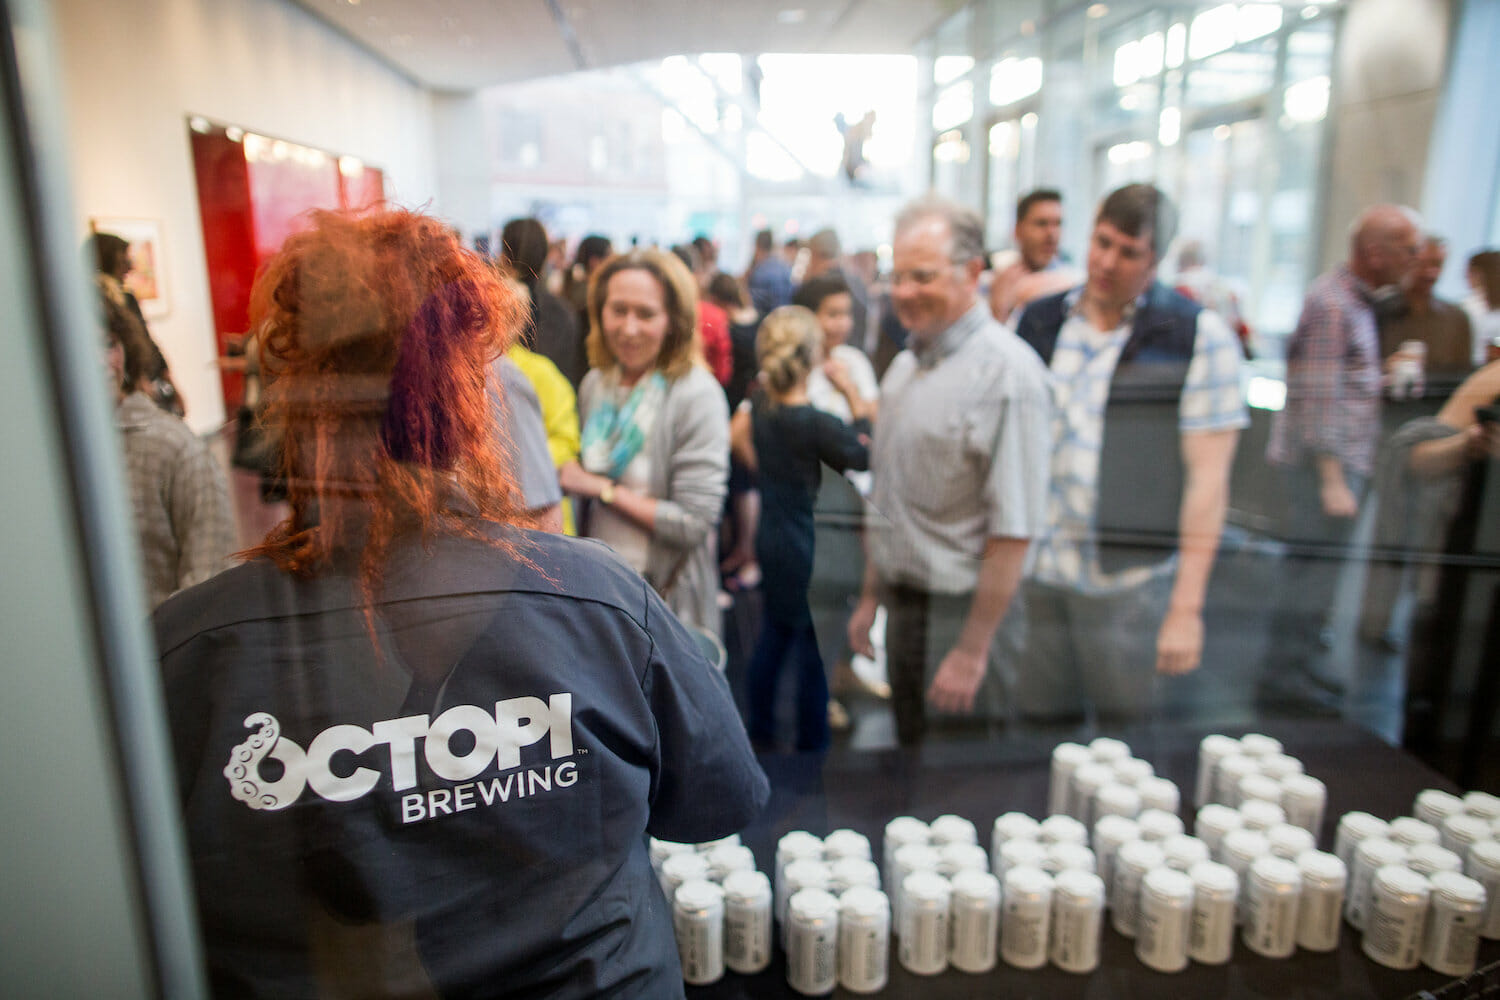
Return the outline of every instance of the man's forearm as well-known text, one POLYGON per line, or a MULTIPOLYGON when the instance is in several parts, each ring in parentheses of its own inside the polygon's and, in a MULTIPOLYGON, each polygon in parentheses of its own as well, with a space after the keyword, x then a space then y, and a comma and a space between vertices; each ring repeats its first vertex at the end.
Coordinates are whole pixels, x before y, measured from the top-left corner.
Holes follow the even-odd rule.
POLYGON ((973 598, 956 647, 975 655, 984 655, 1019 586, 1029 540, 1024 538, 990 537, 987 541, 973 598))
POLYGON ((1182 444, 1186 479, 1179 514, 1178 565, 1169 603, 1172 610, 1201 614, 1207 587, 1221 537, 1228 506, 1229 473, 1238 436, 1237 430, 1185 436, 1182 444))
POLYGON ((1343 464, 1336 455, 1328 454, 1319 454, 1316 458, 1316 467, 1320 486, 1326 489, 1341 489, 1347 487, 1343 464))

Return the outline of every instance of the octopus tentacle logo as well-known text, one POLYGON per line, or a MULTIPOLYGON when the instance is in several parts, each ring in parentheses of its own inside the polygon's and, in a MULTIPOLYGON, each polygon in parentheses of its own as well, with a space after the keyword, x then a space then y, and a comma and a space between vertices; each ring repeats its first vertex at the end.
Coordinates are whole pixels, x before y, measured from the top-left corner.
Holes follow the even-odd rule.
POLYGON ((257 730, 245 741, 232 749, 230 760, 222 772, 230 784, 232 796, 253 809, 274 811, 287 807, 299 797, 306 783, 305 769, 306 753, 294 742, 280 738, 280 723, 270 713, 258 712, 246 718, 243 725, 257 730), (260 772, 260 764, 269 757, 280 762, 285 771, 277 781, 266 781, 260 772))

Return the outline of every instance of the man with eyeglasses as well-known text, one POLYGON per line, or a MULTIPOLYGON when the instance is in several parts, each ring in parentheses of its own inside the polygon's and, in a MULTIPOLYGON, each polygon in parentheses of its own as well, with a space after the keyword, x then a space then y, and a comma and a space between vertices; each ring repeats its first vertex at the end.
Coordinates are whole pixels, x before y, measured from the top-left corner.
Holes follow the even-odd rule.
POLYGON ((1181 675, 1197 668, 1203 648, 1203 602, 1227 507, 1230 469, 1239 433, 1248 422, 1239 382, 1240 347, 1222 318, 1155 281, 1157 267, 1176 230, 1176 211, 1162 192, 1150 185, 1132 183, 1106 196, 1095 217, 1083 286, 1036 301, 1021 314, 1017 334, 1037 351, 1052 373, 1055 404, 1047 535, 1035 546, 1034 563, 1023 590, 1025 648, 1021 660, 1019 698, 1023 714, 1040 718, 1091 717, 1116 721, 1141 715, 1155 703, 1157 674, 1181 675))
POLYGON ((1381 427, 1382 355, 1376 308, 1378 290, 1398 284, 1412 266, 1418 253, 1420 222, 1413 210, 1385 203, 1365 209, 1350 230, 1349 260, 1316 279, 1308 290, 1298 324, 1286 344, 1286 401, 1272 424, 1266 459, 1284 472, 1288 499, 1282 537, 1289 543, 1277 605, 1268 633, 1272 638, 1262 674, 1260 697, 1267 703, 1326 703, 1342 694, 1343 681, 1320 667, 1335 592, 1365 489, 1374 468, 1381 427))
POLYGON ((909 334, 908 346, 892 362, 881 383, 881 408, 871 459, 874 480, 867 534, 868 558, 862 595, 848 626, 853 650, 872 656, 869 631, 878 605, 887 607, 886 652, 898 741, 905 747, 921 743, 928 729, 928 707, 947 724, 967 715, 986 727, 1006 717, 1008 691, 992 647, 996 632, 1018 585, 1029 542, 1043 528, 1051 405, 1045 370, 1023 343, 994 320, 978 292, 984 252, 982 224, 974 212, 938 199, 924 199, 908 206, 897 216, 893 248, 892 307, 909 334))

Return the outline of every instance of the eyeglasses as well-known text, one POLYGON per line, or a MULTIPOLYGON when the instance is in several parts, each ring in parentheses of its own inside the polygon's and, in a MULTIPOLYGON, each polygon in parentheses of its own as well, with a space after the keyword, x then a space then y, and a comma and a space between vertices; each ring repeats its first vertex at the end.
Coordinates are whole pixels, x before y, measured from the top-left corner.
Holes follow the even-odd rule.
POLYGON ((893 287, 908 283, 924 286, 929 285, 937 281, 950 271, 964 265, 964 261, 952 260, 947 268, 939 269, 922 269, 899 271, 892 271, 891 276, 891 283, 893 287))

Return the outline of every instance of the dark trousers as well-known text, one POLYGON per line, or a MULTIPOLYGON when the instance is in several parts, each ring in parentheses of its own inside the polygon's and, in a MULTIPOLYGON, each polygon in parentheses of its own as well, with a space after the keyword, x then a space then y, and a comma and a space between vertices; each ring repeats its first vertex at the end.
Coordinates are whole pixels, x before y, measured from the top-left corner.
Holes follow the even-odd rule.
POLYGON ((1008 701, 994 642, 991 647, 987 674, 976 696, 973 716, 944 716, 932 720, 924 695, 945 654, 955 645, 968 613, 972 595, 936 594, 897 584, 888 588, 886 638, 887 671, 898 744, 909 747, 922 743, 931 724, 940 724, 948 730, 992 731, 1007 720, 1004 714, 1008 701))
POLYGON ((792 662, 796 679, 797 750, 802 751, 819 751, 827 748, 830 741, 828 723, 828 686, 815 632, 810 621, 793 625, 767 614, 763 619, 761 631, 747 670, 748 730, 751 739, 760 744, 769 744, 774 738, 777 685, 785 662, 792 662))
MULTIPOLYGON (((1286 470, 1287 514, 1283 535, 1287 546, 1276 603, 1268 631, 1271 640, 1262 677, 1270 681, 1293 674, 1311 674, 1323 651, 1322 632, 1329 622, 1339 580, 1347 561, 1357 518, 1334 518, 1323 512, 1319 477, 1315 465, 1305 463, 1286 470)), ((1362 500, 1368 478, 1345 467, 1345 477, 1356 498, 1362 500)))

